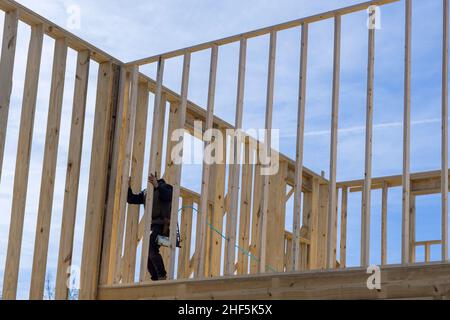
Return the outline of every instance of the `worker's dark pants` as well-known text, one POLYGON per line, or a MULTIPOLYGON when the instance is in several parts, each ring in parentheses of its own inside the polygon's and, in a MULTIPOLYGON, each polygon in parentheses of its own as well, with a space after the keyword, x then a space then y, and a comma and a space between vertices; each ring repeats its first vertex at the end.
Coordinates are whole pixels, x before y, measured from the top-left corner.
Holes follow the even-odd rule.
POLYGON ((148 270, 151 275, 151 279, 155 281, 156 280, 161 277, 166 277, 166 272, 163 260, 161 255, 159 251, 160 247, 157 243, 157 236, 162 234, 163 225, 151 225, 151 231, 149 246, 149 250, 147 266, 148 270))

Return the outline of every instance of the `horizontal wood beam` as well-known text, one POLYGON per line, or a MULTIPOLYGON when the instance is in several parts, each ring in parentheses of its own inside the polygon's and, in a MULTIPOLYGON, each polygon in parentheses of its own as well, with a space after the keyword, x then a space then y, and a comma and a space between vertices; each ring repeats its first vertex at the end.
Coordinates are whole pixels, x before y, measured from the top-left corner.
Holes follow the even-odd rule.
POLYGON ((65 38, 69 47, 79 52, 80 51, 88 50, 93 60, 99 63, 110 61, 119 65, 123 64, 122 62, 91 44, 81 39, 72 33, 55 24, 15 1, 11 0, 0 0, 0 10, 7 12, 14 10, 17 10, 19 20, 31 26, 39 24, 42 24, 44 29, 45 34, 54 39, 65 38))
POLYGON ((365 268, 356 268, 342 269, 330 271, 310 272, 274 273, 259 275, 251 275, 215 278, 201 281, 193 279, 128 285, 100 286, 98 299, 240 299, 337 299, 391 299, 414 298, 428 298, 441 299, 450 297, 450 263, 433 263, 431 264, 421 264, 405 267, 399 265, 381 267, 381 290, 368 290, 367 285, 368 275, 365 268))
POLYGON ((143 65, 155 62, 161 57, 165 59, 173 58, 182 55, 186 52, 196 52, 210 48, 215 45, 221 46, 224 45, 239 41, 242 39, 249 39, 269 34, 274 31, 275 32, 297 27, 301 25, 320 21, 332 18, 337 15, 344 15, 365 10, 371 6, 380 6, 400 1, 401 0, 377 0, 373 1, 369 1, 346 7, 318 14, 271 26, 262 28, 248 32, 204 43, 164 53, 130 62, 126 65, 143 65))

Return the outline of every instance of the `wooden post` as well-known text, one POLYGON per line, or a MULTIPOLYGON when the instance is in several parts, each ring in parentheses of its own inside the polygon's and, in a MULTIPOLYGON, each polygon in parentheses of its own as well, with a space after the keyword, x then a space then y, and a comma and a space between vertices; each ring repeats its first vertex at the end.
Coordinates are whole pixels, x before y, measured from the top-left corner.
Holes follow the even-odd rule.
POLYGON ((51 88, 50 94, 47 127, 41 184, 36 231, 34 252, 30 291, 30 299, 41 299, 43 298, 49 239, 53 201, 54 187, 57 159, 62 106, 64 89, 67 54, 67 43, 65 38, 61 38, 55 41, 55 47, 53 65, 51 88))
POLYGON ((318 252, 319 230, 319 195, 320 187, 318 178, 313 177, 312 181, 311 212, 310 240, 309 261, 309 265, 311 270, 318 269, 318 252))
POLYGON ((66 300, 68 296, 68 291, 67 282, 70 276, 69 270, 72 260, 73 243, 76 217, 79 184, 83 138, 85 118, 87 91, 90 62, 90 51, 83 51, 78 53, 73 103, 68 156, 62 218, 57 271, 56 279, 55 298, 59 300, 66 300))
POLYGON ((260 236, 262 213, 261 201, 262 183, 263 178, 261 175, 261 165, 258 161, 258 150, 256 150, 256 157, 257 161, 255 165, 254 176, 253 204, 252 215, 251 240, 250 252, 254 258, 250 259, 250 273, 254 274, 258 272, 259 268, 259 264, 256 258, 260 256, 260 236))
POLYGON ((318 201, 319 205, 318 212, 318 224, 317 259, 317 268, 322 269, 327 268, 327 249, 328 237, 330 237, 328 231, 329 209, 329 199, 330 197, 329 192, 330 192, 328 184, 321 184, 319 187, 319 194, 318 201))
MULTIPOLYGON (((169 278, 173 279, 175 274, 176 232, 176 228, 178 220, 178 212, 180 192, 182 168, 183 148, 180 149, 179 159, 180 163, 174 163, 174 173, 173 190, 170 229, 170 240, 171 244, 170 251, 169 278)), ((186 120, 187 100, 189 81, 191 55, 187 52, 184 56, 182 76, 181 93, 181 103, 179 108, 178 129, 182 129, 184 135, 184 129, 186 120)), ((178 143, 183 143, 184 139, 182 134, 178 143)), ((171 157, 173 155, 167 155, 171 157)))
POLYGON ((281 160, 279 164, 279 169, 277 173, 270 176, 270 183, 269 181, 270 190, 269 194, 271 198, 267 217, 267 231, 266 254, 266 272, 283 272, 284 248, 285 220, 286 212, 285 208, 286 204, 285 200, 286 188, 286 181, 288 169, 288 162, 281 160))
POLYGON ((119 93, 117 105, 117 110, 115 111, 113 136, 111 138, 111 146, 110 173, 108 186, 106 210, 104 221, 104 226, 102 252, 100 274, 100 284, 112 284, 114 281, 114 269, 116 265, 116 240, 118 228, 118 218, 117 213, 118 197, 116 197, 117 187, 117 181, 122 179, 121 171, 121 167, 123 163, 122 159, 124 152, 120 152, 123 144, 122 140, 123 134, 123 130, 126 128, 124 123, 129 102, 130 78, 130 73, 125 66, 121 66, 120 77, 118 87, 119 93))
POLYGON ((341 16, 336 14, 334 25, 334 56, 333 79, 332 109, 331 130, 330 167, 329 197, 327 239, 327 266, 329 269, 334 268, 336 262, 334 258, 335 252, 334 253, 335 244, 333 244, 334 236, 334 228, 336 216, 335 214, 336 210, 336 174, 337 152, 338 124, 339 93, 340 77, 340 57, 341 35, 341 16))
MULTIPOLYGON (((138 91, 138 97, 136 109, 136 117, 131 166, 131 188, 136 192, 141 189, 143 172, 147 122, 148 118, 148 104, 149 94, 147 81, 139 84, 138 91)), ((140 207, 135 205, 128 205, 125 240, 122 274, 122 278, 123 282, 128 283, 134 282, 136 261, 136 247, 138 243, 138 235, 139 215, 140 207)))
POLYGON ((24 89, 22 107, 15 172, 10 228, 3 285, 3 299, 9 300, 16 298, 17 285, 23 229, 28 180, 35 111, 43 40, 43 25, 36 25, 32 27, 29 47, 24 89))
POLYGON ((119 164, 117 173, 118 177, 116 184, 115 204, 114 209, 114 215, 117 225, 113 225, 115 235, 115 252, 111 252, 115 255, 114 276, 114 282, 117 283, 120 281, 122 276, 121 271, 122 254, 126 213, 128 182, 130 175, 130 168, 133 139, 135 124, 138 95, 139 77, 139 68, 134 66, 131 70, 131 83, 129 91, 129 97, 125 97, 129 102, 125 104, 123 112, 122 123, 122 132, 120 140, 119 159, 119 164))
POLYGON ((92 146, 92 153, 89 178, 89 183, 87 203, 85 224, 81 268, 80 291, 79 298, 82 300, 93 299, 96 297, 99 278, 103 223, 105 211, 106 197, 108 188, 107 183, 109 154, 110 144, 107 143, 111 137, 111 123, 113 111, 116 107, 116 103, 118 75, 120 69, 111 62, 106 62, 99 65, 96 107, 94 119, 95 124, 94 128, 92 146))
MULTIPOLYGON (((226 134, 225 130, 221 130, 224 140, 222 144, 223 163, 218 164, 214 164, 215 168, 215 173, 214 198, 213 211, 210 224, 218 231, 222 233, 223 225, 223 221, 225 210, 225 188, 226 166, 225 160, 227 153, 226 134)), ((213 230, 211 233, 211 252, 209 274, 210 277, 220 276, 221 271, 222 247, 222 236, 213 230)))
MULTIPOLYGON (((371 26, 369 26, 368 39, 368 57, 367 78, 366 127, 365 150, 365 175, 362 199, 361 239, 361 258, 360 265, 365 267, 369 265, 370 255, 370 220, 371 192, 372 170, 372 145, 373 123, 373 101, 374 79, 374 57, 375 35, 375 29, 371 26)), ((376 10, 372 9, 369 15, 376 15, 376 10)))
MULTIPOLYGON (((239 247, 248 252, 249 251, 250 229, 250 223, 252 180, 253 166, 251 162, 253 156, 253 152, 250 147, 250 143, 245 142, 244 161, 242 172, 242 187, 240 205, 239 241, 239 247)), ((249 259, 248 255, 240 250, 238 253, 237 274, 248 274, 249 259)))
POLYGON ((5 13, 1 55, 0 62, 0 182, 1 182, 3 159, 4 154, 6 137, 8 116, 9 112, 10 98, 12 90, 12 84, 16 44, 17 35, 18 19, 17 9, 5 13))
POLYGON ((410 199, 410 206, 409 224, 410 222, 409 229, 409 234, 410 258, 409 262, 414 264, 415 260, 415 251, 416 245, 415 247, 416 239, 415 231, 416 219, 416 196, 413 194, 411 194, 410 199))
POLYGON ((386 266, 387 262, 387 214, 388 192, 388 186, 386 182, 383 183, 382 192, 382 221, 381 242, 381 264, 386 266))
POLYGON ((403 132, 403 156, 402 197, 402 264, 407 264, 409 260, 409 255, 410 251, 409 244, 409 226, 410 182, 410 100, 411 72, 411 30, 412 8, 411 0, 406 0, 405 3, 405 63, 404 86, 404 109, 403 132))
POLYGON ((241 39, 240 44, 240 53, 238 79, 237 96, 235 120, 235 133, 232 137, 231 148, 232 156, 232 162, 229 166, 230 170, 229 204, 229 208, 227 213, 226 232, 227 239, 225 249, 225 274, 230 275, 234 274, 235 270, 236 235, 237 223, 239 191, 239 185, 241 145, 241 138, 240 136, 242 127, 243 111, 244 97, 245 77, 246 63, 247 43, 246 39, 241 39))
POLYGON ((190 259, 191 249, 192 229, 193 207, 193 200, 187 197, 183 197, 182 201, 183 211, 182 209, 181 220, 180 232, 181 240, 181 248, 179 254, 178 267, 177 278, 180 279, 189 278, 189 271, 188 273, 190 259))
POLYGON ((342 188, 341 203, 341 226, 340 251, 340 267, 342 268, 346 268, 346 254, 347 232, 347 212, 348 194, 348 190, 347 186, 342 188))
MULTIPOLYGON (((159 155, 157 150, 160 138, 161 140, 163 138, 159 136, 160 131, 159 128, 161 124, 159 120, 162 107, 161 108, 164 67, 165 60, 161 57, 158 62, 157 71, 157 80, 154 104, 152 132, 151 140, 150 159, 149 163, 148 176, 155 173, 157 161, 159 155)), ((139 278, 140 282, 145 281, 147 273, 147 268, 150 232, 152 216, 153 193, 153 185, 148 181, 147 187, 147 191, 145 211, 143 219, 144 219, 144 233, 143 237, 140 267, 140 276, 139 278)))
MULTIPOLYGON (((210 169, 211 165, 204 159, 203 164, 201 194, 199 215, 200 215, 200 227, 197 231, 197 235, 196 248, 198 263, 194 264, 196 265, 195 276, 201 278, 205 277, 206 236, 208 205, 208 197, 210 174, 210 169)), ((218 52, 218 46, 213 46, 211 49, 211 59, 207 106, 206 117, 206 122, 204 128, 205 132, 213 128, 214 106, 216 83, 218 52)), ((204 141, 204 151, 212 141, 204 141)), ((205 153, 203 157, 207 157, 205 153)))
POLYGON ((442 77, 442 145, 441 150, 442 154, 441 157, 442 161, 441 178, 442 208, 442 218, 441 227, 442 229, 441 234, 442 239, 441 250, 442 248, 441 257, 442 261, 448 261, 448 189, 449 185, 448 180, 448 70, 449 30, 449 0, 443 0, 443 46, 442 77))
MULTIPOLYGON (((269 58, 268 65, 268 75, 267 92, 266 107, 265 128, 264 147, 266 150, 266 154, 269 160, 271 157, 271 141, 272 119, 273 115, 274 93, 275 67, 277 39, 277 31, 271 31, 270 36, 269 58)), ((259 269, 259 273, 264 273, 266 270, 266 257, 267 223, 269 211, 269 206, 270 176, 266 173, 262 178, 263 182, 262 203, 262 213, 260 229, 259 246, 260 254, 259 269)), ((264 171, 262 167, 260 171, 264 171)))
POLYGON ((299 82, 298 110, 297 131, 296 160, 295 170, 294 197, 293 231, 292 252, 292 259, 291 257, 293 271, 298 271, 300 268, 300 259, 301 255, 300 248, 301 211, 302 204, 301 199, 303 181, 303 154, 305 113, 306 101, 306 87, 307 65, 308 28, 308 24, 303 24, 301 34, 301 50, 299 82))

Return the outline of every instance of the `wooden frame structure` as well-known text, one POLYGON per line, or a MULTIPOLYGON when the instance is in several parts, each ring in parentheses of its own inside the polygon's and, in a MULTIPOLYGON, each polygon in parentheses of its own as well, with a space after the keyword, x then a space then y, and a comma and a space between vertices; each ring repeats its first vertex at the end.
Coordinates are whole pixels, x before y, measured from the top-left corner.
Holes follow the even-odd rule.
POLYGON ((429 271, 448 279, 448 175, 448 0, 443 1, 442 120, 442 169, 434 172, 410 173, 410 109, 412 0, 405 0, 405 66, 403 172, 401 176, 372 178, 372 135, 374 100, 375 28, 368 28, 367 97, 366 109, 365 174, 362 180, 337 182, 339 90, 340 82, 341 21, 348 14, 369 9, 369 15, 375 15, 374 6, 384 6, 401 0, 383 0, 371 1, 226 38, 126 63, 121 62, 36 14, 12 0, 0 0, 0 10, 6 12, 0 66, 0 180, 8 120, 18 23, 22 22, 32 26, 24 91, 21 119, 7 256, 2 290, 4 299, 16 299, 34 117, 43 39, 44 35, 55 40, 55 49, 47 129, 30 292, 30 299, 42 299, 47 261, 62 102, 68 48, 78 51, 76 74, 56 283, 56 299, 68 299, 67 270, 71 265, 80 173, 87 91, 91 61, 99 64, 88 195, 84 233, 81 272, 80 299, 111 298, 218 298, 269 298, 258 287, 270 282, 270 298, 312 298, 307 291, 287 288, 287 282, 317 284, 326 293, 321 278, 324 274, 334 281, 342 280, 350 286, 363 277, 364 269, 331 271, 347 267, 348 194, 362 191, 361 268, 370 265, 371 190, 382 189, 381 265, 387 265, 387 212, 389 188, 402 186, 402 266, 383 268, 390 275, 418 274, 414 289, 407 290, 408 281, 386 293, 367 293, 361 288, 353 292, 339 289, 314 297, 331 298, 387 298, 437 296, 448 297, 448 281, 439 281, 439 292, 430 292, 427 284, 429 271), (303 166, 303 157, 308 65, 308 28, 312 23, 334 18, 334 47, 329 180, 303 166), (276 66, 277 35, 280 31, 299 27, 301 35, 296 156, 293 160, 271 148, 276 66), (143 175, 145 144, 151 145, 148 173, 164 172, 164 177, 173 187, 170 235, 171 246, 163 251, 170 281, 155 285, 148 283, 147 263, 153 196, 153 189, 149 183, 144 214, 141 220, 137 206, 125 204, 129 176, 132 189, 139 189, 143 175), (227 137, 227 129, 242 129, 246 75, 247 39, 269 36, 269 51, 264 141, 260 142, 246 134, 230 136, 231 146, 217 144, 218 136, 208 136, 208 130, 214 129, 227 137), (203 163, 201 194, 181 186, 182 164, 174 162, 171 156, 176 144, 183 141, 183 136, 172 139, 177 129, 205 141, 205 146, 214 146, 222 151, 224 159, 231 158, 231 163, 203 163), (238 79, 234 126, 214 115, 215 90, 220 48, 229 43, 239 43, 238 79), (415 196, 442 193, 442 224, 440 240, 415 241, 415 196), (188 100, 191 54, 209 49, 211 54, 207 106, 203 108, 188 100), (177 93, 164 86, 164 66, 167 59, 183 57, 181 90, 177 93), (286 203, 294 195, 293 232, 285 231, 286 203), (277 171, 269 175, 264 173, 268 166, 261 157, 261 152, 278 157, 277 171), (442 245, 442 264, 429 266, 431 245, 442 245), (157 63, 157 76, 154 80, 139 72, 140 66, 157 63), (418 245, 425 248, 425 265, 407 266, 415 261, 415 249, 418 245), (177 221, 181 226, 182 248, 177 250, 175 243, 177 221), (242 284, 252 287, 242 297, 230 293, 242 284), (154 96, 153 116, 148 118, 149 94, 154 96), (145 134, 150 121, 152 125, 151 140, 147 144, 145 134), (168 123, 164 164, 163 145, 166 122, 168 123), (211 295, 192 293, 194 285, 200 292, 213 291, 211 295), (204 122, 200 133, 195 127, 194 121, 204 122), (231 279, 236 279, 229 287, 223 284, 231 279), (239 164, 242 149, 245 163, 239 164), (330 273, 313 273, 321 268, 330 273), (140 261, 137 261, 139 244, 141 248, 140 261), (341 200, 339 220, 338 199, 340 194, 341 200))

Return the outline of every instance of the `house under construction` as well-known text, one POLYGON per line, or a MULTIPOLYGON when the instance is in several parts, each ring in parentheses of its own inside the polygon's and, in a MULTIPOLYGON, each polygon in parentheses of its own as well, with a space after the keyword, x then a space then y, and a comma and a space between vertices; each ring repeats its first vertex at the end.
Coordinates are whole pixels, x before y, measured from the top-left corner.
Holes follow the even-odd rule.
MULTIPOLYGON (((70 135, 56 279, 56 299, 68 299, 68 269, 72 264, 77 207, 85 208, 84 238, 80 274, 80 299, 347 299, 450 298, 450 267, 448 256, 448 63, 449 26, 448 0, 443 0, 442 105, 442 167, 432 172, 410 172, 410 127, 412 6, 415 0, 382 0, 370 1, 233 36, 125 63, 109 55, 12 0, 0 0, 0 8, 5 14, 0 65, 0 180, 2 173, 19 22, 31 27, 23 92, 12 200, 11 216, 2 291, 2 299, 16 299, 17 293, 32 142, 38 86, 44 36, 55 40, 48 115, 29 298, 43 299, 49 249, 49 239, 67 57, 68 48, 77 51, 75 87, 73 96, 70 135), (373 96, 376 28, 368 28, 366 125, 365 134, 365 174, 361 180, 336 181, 341 48, 341 18, 368 9, 370 19, 376 14, 375 6, 388 8, 394 2, 404 2, 405 14, 403 161, 403 171, 394 176, 372 177, 373 96), (182 165, 172 161, 170 156, 177 141, 170 139, 174 130, 184 127, 186 134, 201 138, 207 130, 214 128, 226 135, 226 129, 242 129, 246 67, 247 39, 269 37, 264 141, 255 142, 252 136, 232 137, 235 150, 244 150, 243 155, 256 161, 203 164, 200 194, 181 185, 182 165), (330 158, 329 177, 304 167, 303 160, 309 26, 324 19, 334 22, 333 72, 330 158), (289 158, 270 147, 274 99, 277 33, 297 28, 301 37, 298 103, 294 108, 298 115, 295 158, 289 158), (173 189, 170 247, 162 249, 169 280, 152 283, 147 272, 147 262, 152 206, 147 206, 141 218, 138 206, 126 205, 128 177, 134 190, 140 190, 142 178, 152 172, 161 172, 173 189), (233 43, 239 45, 238 84, 236 94, 235 122, 231 124, 214 115, 214 100, 220 47, 233 43), (417 196, 442 194, 441 233, 439 238, 418 242, 415 236, 415 203, 417 196), (367 284, 370 253, 371 192, 381 188, 381 287, 373 291, 367 284), (388 265, 387 220, 388 192, 395 187, 402 187, 401 264, 388 265), (362 193, 360 266, 347 268, 347 213, 349 193, 362 193), (211 55, 207 105, 198 105, 188 99, 191 54, 203 51, 211 55), (92 142, 83 139, 90 66, 98 63, 94 125, 92 142), (78 197, 82 148, 85 143, 92 143, 87 200, 83 203, 78 197), (163 85, 165 61, 178 57, 182 60, 180 91, 174 91, 163 85), (257 157, 260 147, 278 155, 278 171, 271 175, 261 174, 265 166, 257 157), (293 197, 293 232, 285 230, 286 202, 293 197), (442 247, 441 261, 430 262, 430 248, 435 245, 442 247), (157 75, 154 80, 141 72, 143 67, 156 64, 157 75), (416 261, 416 247, 425 247, 425 261, 416 261), (180 227, 182 248, 175 247, 177 223, 180 227), (151 147, 149 163, 144 162, 145 145, 151 147), (154 101, 153 114, 148 114, 150 97, 154 101), (146 141, 146 129, 151 125, 151 141, 146 141), (200 131, 193 124, 200 120, 203 126, 200 131)), ((223 143, 224 158, 237 160, 238 154, 223 143)), ((152 201, 153 193, 150 187, 146 202, 152 201)))

